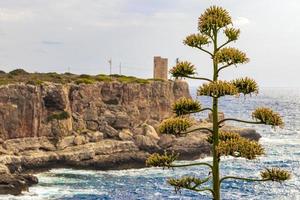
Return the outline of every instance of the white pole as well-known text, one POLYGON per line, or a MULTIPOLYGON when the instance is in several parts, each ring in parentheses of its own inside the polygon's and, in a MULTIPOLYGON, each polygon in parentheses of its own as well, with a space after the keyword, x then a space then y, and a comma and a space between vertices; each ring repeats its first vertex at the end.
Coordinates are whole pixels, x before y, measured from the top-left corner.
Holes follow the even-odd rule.
POLYGON ((112 73, 112 60, 111 58, 108 62, 110 66, 110 76, 112 73))

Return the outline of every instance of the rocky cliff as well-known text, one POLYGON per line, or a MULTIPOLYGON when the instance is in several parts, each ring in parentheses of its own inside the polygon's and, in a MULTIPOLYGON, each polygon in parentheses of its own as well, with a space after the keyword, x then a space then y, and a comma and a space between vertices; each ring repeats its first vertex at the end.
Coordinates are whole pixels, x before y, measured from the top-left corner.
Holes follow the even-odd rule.
POLYGON ((27 170, 48 169, 54 167, 75 167, 100 169, 123 168, 142 165, 147 155, 147 150, 158 150, 158 136, 153 127, 147 124, 155 126, 163 119, 171 115, 170 107, 173 102, 181 96, 190 97, 187 83, 179 81, 152 81, 145 83, 124 83, 117 81, 104 81, 93 84, 57 84, 49 82, 38 85, 20 83, 16 84, 9 84, 0 86, 0 173, 1 177, 0 186, 0 193, 6 193, 17 194, 29 187, 37 179, 29 176, 20 174, 27 170))
MULTIPOLYGON (((210 145, 206 140, 207 132, 197 132, 191 133, 184 137, 177 137, 170 135, 159 135, 155 130, 161 120, 172 115, 170 107, 179 97, 190 97, 187 83, 180 81, 152 81, 145 83, 123 83, 116 81, 102 82, 91 84, 55 84, 49 82, 38 85, 22 84, 12 84, 0 86, 0 194, 19 194, 38 181, 35 177, 24 173, 34 170, 32 172, 58 167, 68 167, 88 169, 120 169, 145 166, 145 160, 152 152, 174 151, 181 154, 181 158, 194 159, 210 153, 210 145)), ((260 139, 254 130, 238 129, 237 132, 254 139, 260 139)), ((212 126, 207 122, 205 125, 212 126)))
POLYGON ((4 140, 16 138, 33 137, 57 137, 71 135, 85 130, 100 131, 108 138, 114 137, 123 129, 132 129, 146 121, 159 121, 166 117, 170 116, 170 105, 178 98, 182 96, 190 97, 188 86, 185 82, 171 82, 153 81, 147 84, 131 83, 122 83, 117 82, 101 82, 94 84, 79 84, 81 85, 69 84, 65 85, 50 83, 37 86, 25 84, 13 84, 0 87, 0 138, 4 140))

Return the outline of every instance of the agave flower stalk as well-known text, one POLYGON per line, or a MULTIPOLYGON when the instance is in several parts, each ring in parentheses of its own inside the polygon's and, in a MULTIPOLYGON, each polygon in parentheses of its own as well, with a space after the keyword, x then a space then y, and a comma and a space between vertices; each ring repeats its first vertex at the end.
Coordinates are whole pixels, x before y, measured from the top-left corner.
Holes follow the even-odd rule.
POLYGON ((163 167, 170 168, 197 166, 207 167, 210 172, 208 177, 200 178, 187 176, 177 179, 169 179, 168 183, 175 187, 176 191, 183 189, 187 189, 197 192, 210 192, 214 200, 221 200, 220 188, 221 184, 228 179, 233 179, 247 181, 274 181, 281 182, 291 178, 290 172, 279 168, 265 168, 261 173, 261 178, 248 178, 232 176, 220 176, 220 172, 219 165, 223 156, 228 156, 239 157, 251 160, 255 159, 265 153, 264 149, 258 142, 243 138, 238 133, 226 132, 219 130, 223 123, 227 121, 233 121, 242 123, 259 124, 269 125, 273 127, 283 127, 284 123, 280 115, 269 108, 261 107, 256 109, 252 114, 252 120, 247 120, 231 118, 226 118, 219 121, 218 110, 219 98, 229 95, 234 95, 238 96, 241 94, 246 95, 257 94, 259 90, 256 81, 247 77, 229 81, 218 80, 219 74, 224 70, 232 66, 236 66, 249 62, 249 59, 245 53, 236 48, 226 46, 239 39, 240 30, 232 27, 232 20, 228 12, 221 7, 213 6, 205 10, 205 12, 199 17, 198 26, 199 33, 190 35, 185 38, 183 42, 186 45, 199 50, 209 55, 212 60, 213 77, 209 78, 197 76, 196 67, 188 61, 180 62, 170 70, 171 75, 176 78, 188 78, 206 81, 197 91, 197 96, 208 96, 212 98, 212 108, 202 108, 200 103, 191 99, 181 98, 172 107, 176 117, 164 120, 161 124, 159 128, 161 134, 172 134, 180 137, 191 132, 198 130, 208 131, 209 135, 207 140, 211 145, 211 150, 213 159, 212 164, 204 162, 200 162, 187 164, 174 164, 174 162, 179 156, 173 152, 166 152, 161 155, 156 153, 150 156, 147 161, 147 166, 163 167), (211 111, 213 116, 212 128, 204 127, 191 128, 193 124, 189 114, 205 111, 206 110, 211 111), (228 40, 220 44, 219 37, 223 33, 228 40), (211 179, 212 185, 209 187, 202 185, 207 184, 211 179), (211 49, 205 48, 211 45, 211 49))

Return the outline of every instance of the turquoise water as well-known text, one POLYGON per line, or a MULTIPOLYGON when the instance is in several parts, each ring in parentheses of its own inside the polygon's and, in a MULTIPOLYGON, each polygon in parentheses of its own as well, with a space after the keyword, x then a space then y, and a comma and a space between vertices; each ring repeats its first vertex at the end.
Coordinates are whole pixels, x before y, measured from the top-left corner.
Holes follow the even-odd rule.
MULTIPOLYGON (((231 200, 239 199, 274 200, 300 200, 300 89, 272 88, 262 90, 260 95, 249 98, 226 97, 221 100, 221 110, 225 112, 228 117, 238 117, 244 119, 248 119, 252 110, 258 106, 268 106, 281 113, 284 117, 286 125, 284 129, 280 129, 274 130, 269 127, 246 125, 249 127, 256 127, 257 131, 263 136, 261 142, 266 150, 267 154, 259 159, 254 161, 248 161, 243 159, 229 158, 224 158, 221 166, 223 175, 241 175, 249 177, 257 177, 259 173, 265 167, 273 167, 278 166, 292 171, 293 175, 292 180, 285 183, 252 183, 240 181, 227 181, 222 186, 222 199, 231 200)), ((7 196, 0 196, 0 199, 22 200, 59 199, 63 200, 80 199, 92 200, 101 199, 119 199, 117 200, 146 199, 152 200, 161 199, 182 199, 186 200, 191 199, 210 199, 210 194, 206 193, 198 194, 193 192, 185 191, 176 194, 173 189, 165 182, 168 177, 178 177, 186 175, 193 175, 197 176, 206 175, 208 172, 206 168, 195 167, 173 170, 165 170, 154 168, 146 169, 99 171, 78 170, 66 169, 57 169, 44 173, 38 175, 40 182, 37 186, 32 187, 29 192, 22 196, 17 197, 7 196)), ((203 105, 210 105, 210 99, 202 97, 200 99, 203 105)), ((210 162, 212 158, 205 158, 206 161, 210 162)), ((206 117, 207 113, 202 115, 206 117)))

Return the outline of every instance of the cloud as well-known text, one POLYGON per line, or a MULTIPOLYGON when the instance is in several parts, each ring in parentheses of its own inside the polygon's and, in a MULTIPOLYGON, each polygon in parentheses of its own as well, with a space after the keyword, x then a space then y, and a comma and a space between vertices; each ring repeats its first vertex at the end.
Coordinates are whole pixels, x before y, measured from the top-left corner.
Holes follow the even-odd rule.
POLYGON ((250 23, 250 20, 248 18, 242 17, 237 17, 237 18, 233 20, 233 24, 237 26, 242 26, 246 25, 250 23))
POLYGON ((64 42, 56 41, 42 41, 42 44, 47 45, 62 45, 63 43, 64 42))
POLYGON ((26 19, 31 18, 34 16, 33 12, 29 10, 17 10, 12 9, 0 8, 0 21, 9 22, 11 22, 22 21, 26 19))

